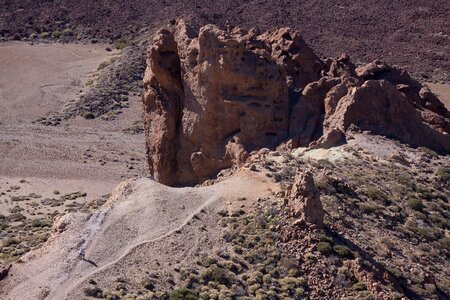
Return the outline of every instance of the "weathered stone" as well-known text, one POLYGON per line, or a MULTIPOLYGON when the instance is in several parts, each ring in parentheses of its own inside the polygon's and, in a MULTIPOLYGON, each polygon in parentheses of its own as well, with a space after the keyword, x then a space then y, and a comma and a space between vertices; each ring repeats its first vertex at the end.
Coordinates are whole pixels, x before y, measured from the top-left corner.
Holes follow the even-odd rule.
POLYGON ((296 217, 305 222, 319 229, 324 227, 323 219, 324 217, 324 212, 320 198, 320 194, 315 186, 313 174, 308 171, 303 172, 299 172, 296 176, 294 180, 290 195, 291 197, 291 206, 296 217))
POLYGON ((337 59, 321 61, 296 32, 285 27, 272 32, 259 33, 255 28, 248 31, 238 28, 222 30, 212 25, 204 26, 197 32, 180 20, 171 26, 158 32, 153 43, 147 50, 147 68, 144 80, 144 122, 150 171, 157 181, 170 185, 195 185, 215 176, 221 169, 244 165, 251 152, 263 148, 284 151, 301 146, 328 147, 335 146, 346 140, 341 133, 346 134, 355 128, 397 139, 413 146, 424 146, 440 152, 450 152, 450 114, 439 100, 426 88, 410 77, 406 71, 375 61, 357 69, 346 54, 337 59))
MULTIPOLYGON (((430 124, 426 122, 422 115, 420 110, 418 110, 411 104, 411 100, 403 93, 399 91, 392 85, 384 80, 368 80, 361 86, 351 88, 347 94, 339 100, 334 113, 325 120, 325 126, 332 128, 340 128, 345 131, 352 126, 356 126, 362 130, 370 131, 374 134, 384 135, 389 138, 393 138, 413 146, 424 146, 442 152, 450 152, 450 137, 447 133, 438 131, 430 124)), ((435 113, 428 111, 429 115, 439 117, 435 113)), ((443 125, 446 123, 445 118, 441 116, 443 125)))
MULTIPOLYGON (((147 70, 145 76, 144 115, 150 171, 159 182, 171 185, 190 185, 201 182, 214 175, 221 169, 243 164, 249 152, 264 147, 274 148, 290 137, 290 119, 291 107, 298 98, 298 94, 308 82, 318 80, 322 69, 322 62, 305 43, 297 32, 286 29, 260 35, 256 30, 244 31, 238 28, 229 31, 223 31, 212 25, 204 26, 197 34, 180 20, 176 26, 162 30, 158 33, 153 44, 148 50, 147 70)), ((314 109, 313 114, 321 113, 314 109)))

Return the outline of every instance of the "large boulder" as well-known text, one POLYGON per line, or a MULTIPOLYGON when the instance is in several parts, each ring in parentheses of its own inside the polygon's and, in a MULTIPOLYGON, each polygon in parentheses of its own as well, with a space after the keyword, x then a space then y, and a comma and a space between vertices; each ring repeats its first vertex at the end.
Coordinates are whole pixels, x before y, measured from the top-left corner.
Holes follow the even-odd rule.
POLYGON ((144 123, 150 172, 160 182, 173 186, 198 184, 217 174, 221 169, 243 165, 250 152, 263 148, 273 149, 283 144, 285 148, 311 145, 329 147, 346 141, 342 134, 356 128, 391 137, 414 146, 425 146, 440 152, 450 152, 450 114, 443 105, 431 92, 409 76, 406 71, 375 61, 357 69, 346 54, 337 59, 320 60, 312 51, 297 32, 286 28, 264 33, 254 29, 248 31, 237 28, 222 30, 213 25, 205 26, 196 31, 180 20, 173 25, 158 32, 153 43, 147 50, 147 67, 144 80, 144 123))
MULTIPOLYGON (((273 148, 288 139, 290 135, 290 115, 299 93, 308 83, 319 79, 323 67, 322 62, 305 43, 298 33, 287 29, 280 29, 271 33, 259 34, 257 30, 244 31, 238 28, 224 31, 212 25, 207 25, 196 32, 180 21, 175 26, 159 31, 152 46, 148 50, 147 68, 144 80, 144 120, 150 169, 155 178, 163 183, 171 185, 191 185, 204 181, 224 168, 242 164, 250 151, 265 147, 273 148)), ((313 116, 321 113, 314 108, 308 108, 313 116)))
MULTIPOLYGON (((378 134, 404 142, 414 146, 425 146, 441 152, 450 151, 450 138, 448 134, 434 129, 431 124, 426 122, 422 115, 420 110, 416 109, 409 98, 395 87, 385 80, 368 80, 360 86, 351 88, 346 95, 341 98, 337 104, 333 114, 326 116, 325 125, 330 128, 341 128, 345 131, 351 127, 355 126, 362 130, 366 130, 370 131, 374 134, 378 134)), ((430 114, 437 115, 429 111, 430 114)))

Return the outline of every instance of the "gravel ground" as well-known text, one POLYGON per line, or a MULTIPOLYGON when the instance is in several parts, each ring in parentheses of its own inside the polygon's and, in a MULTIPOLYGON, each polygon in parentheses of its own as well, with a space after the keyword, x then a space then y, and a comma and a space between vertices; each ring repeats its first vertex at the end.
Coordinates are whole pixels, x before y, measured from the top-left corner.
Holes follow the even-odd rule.
POLYGON ((282 26, 289 26, 299 30, 316 52, 324 56, 337 56, 344 52, 348 53, 355 61, 366 62, 378 58, 405 68, 423 81, 450 81, 450 7, 447 0, 436 0, 432 1, 418 0, 409 1, 405 0, 394 1, 384 0, 331 1, 323 0, 296 1, 290 0, 279 1, 271 0, 232 1, 228 0, 213 2, 204 0, 188 1, 154 1, 132 0, 124 2, 103 0, 93 1, 84 0, 76 1, 62 0, 57 2, 41 0, 7 0, 0 3, 0 39, 27 39, 45 36, 59 40, 76 39, 89 40, 96 42, 103 40, 123 45, 146 30, 159 27, 170 20, 182 16, 197 25, 209 23, 223 25, 227 22, 244 27, 276 28, 282 26))

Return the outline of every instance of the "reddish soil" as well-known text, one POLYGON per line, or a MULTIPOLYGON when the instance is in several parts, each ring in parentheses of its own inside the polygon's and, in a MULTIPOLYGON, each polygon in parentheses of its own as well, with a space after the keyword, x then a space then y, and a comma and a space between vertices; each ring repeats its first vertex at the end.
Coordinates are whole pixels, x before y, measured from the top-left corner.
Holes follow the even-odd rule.
POLYGON ((84 38, 104 39, 113 41, 123 37, 135 37, 143 27, 150 29, 157 27, 171 19, 182 16, 196 24, 214 23, 222 25, 228 21, 232 25, 247 27, 273 28, 283 26, 289 26, 299 30, 316 52, 324 56, 336 56, 344 52, 352 56, 355 61, 365 62, 378 58, 405 68, 410 72, 426 81, 450 81, 450 7, 447 0, 396 0, 347 0, 337 1, 318 0, 300 1, 286 0, 282 1, 268 0, 234 1, 229 0, 217 1, 198 0, 192 1, 139 0, 119 1, 99 0, 95 1, 87 0, 72 1, 66 0, 53 1, 39 0, 3 0, 0 5, 0 39, 23 38, 33 33, 46 32, 71 28, 77 33, 81 31, 84 38))

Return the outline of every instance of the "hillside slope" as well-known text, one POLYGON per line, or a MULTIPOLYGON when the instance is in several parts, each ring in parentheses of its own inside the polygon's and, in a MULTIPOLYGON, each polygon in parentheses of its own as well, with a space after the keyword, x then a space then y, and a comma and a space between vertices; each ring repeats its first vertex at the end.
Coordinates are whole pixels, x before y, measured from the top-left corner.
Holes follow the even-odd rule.
POLYGON ((271 194, 271 186, 276 189, 274 185, 244 172, 239 175, 214 186, 194 189, 190 188, 173 189, 144 178, 124 182, 114 191, 108 203, 92 215, 79 213, 65 215, 55 223, 53 235, 42 249, 30 253, 21 259, 22 263, 14 265, 6 282, 2 282, 1 293, 4 299, 20 299, 21 295, 27 295, 28 299, 80 299, 81 287, 85 286, 89 279, 95 279, 99 284, 112 285, 117 277, 124 277, 135 286, 140 284, 149 270, 173 273, 173 267, 184 268, 189 266, 202 249, 214 249, 221 245, 215 222, 198 216, 224 208, 227 202, 242 196, 247 197, 263 196, 271 194), (78 257, 79 251, 85 251, 86 259, 82 260, 78 257))
POLYGON ((4 299, 20 299, 25 293, 29 299, 80 299, 84 297, 115 299, 230 299, 237 297, 244 299, 332 299, 340 298, 381 299, 447 299, 450 292, 448 279, 449 261, 449 159, 425 149, 415 150, 387 139, 365 134, 355 134, 348 144, 336 148, 311 150, 299 149, 290 154, 283 154, 265 149, 253 154, 246 166, 233 175, 229 171, 222 174, 214 185, 194 188, 170 188, 145 178, 130 180, 121 184, 113 193, 106 205, 91 215, 80 213, 66 215, 55 223, 52 237, 42 249, 31 252, 11 267, 10 274, 0 285, 0 291, 4 299), (289 193, 295 175, 306 171, 313 172, 325 213, 325 228, 320 231, 303 223, 292 214, 293 200, 289 193), (85 249, 85 259, 77 257, 81 249, 85 249))

